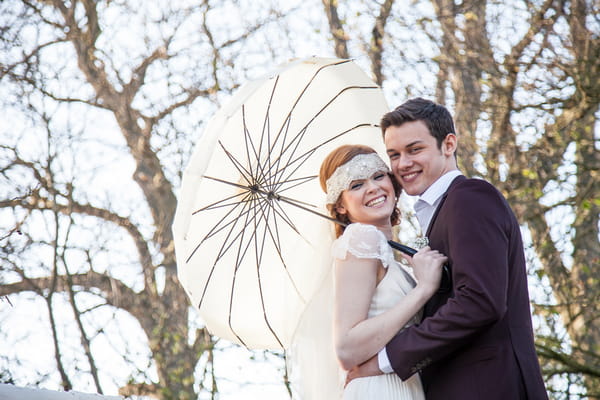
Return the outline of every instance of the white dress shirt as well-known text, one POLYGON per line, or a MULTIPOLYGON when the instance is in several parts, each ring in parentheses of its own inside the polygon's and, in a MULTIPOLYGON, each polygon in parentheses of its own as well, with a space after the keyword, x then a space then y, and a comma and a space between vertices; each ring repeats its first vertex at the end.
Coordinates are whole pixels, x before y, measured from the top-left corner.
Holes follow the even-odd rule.
MULTIPOLYGON (((433 216, 444 194, 448 189, 453 180, 463 174, 458 170, 452 170, 439 177, 433 184, 429 186, 423 194, 419 196, 414 205, 414 209, 420 226, 424 236, 425 236, 431 222, 433 216)), ((378 361, 379 369, 385 373, 390 373, 394 372, 392 368, 385 348, 378 352, 378 361)))
POLYGON ((431 220, 441 200, 443 195, 448 189, 452 181, 459 176, 463 174, 458 170, 452 170, 443 175, 437 180, 420 196, 418 198, 414 206, 414 209, 422 231, 423 235, 426 235, 431 220))

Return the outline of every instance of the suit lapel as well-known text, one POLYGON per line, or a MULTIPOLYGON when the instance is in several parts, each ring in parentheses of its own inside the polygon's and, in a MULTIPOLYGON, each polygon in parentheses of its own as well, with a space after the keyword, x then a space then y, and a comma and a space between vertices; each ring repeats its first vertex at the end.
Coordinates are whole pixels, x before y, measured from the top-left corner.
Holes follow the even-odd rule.
POLYGON ((448 194, 452 188, 453 186, 462 181, 467 179, 465 176, 461 175, 459 176, 458 176, 453 180, 448 188, 444 194, 443 194, 439 204, 438 205, 434 213, 430 222, 427 230, 426 237, 429 237, 432 229, 440 211, 441 210, 446 199, 448 194))
MULTIPOLYGON (((451 260, 445 265, 445 271, 442 276, 442 280, 441 287, 449 287, 449 290, 442 290, 441 288, 429 299, 424 308, 423 317, 432 316, 438 308, 445 303, 449 298, 454 296, 454 291, 452 279, 452 271, 451 260)), ((456 177, 451 183, 446 191, 443 195, 433 215, 427 231, 426 237, 430 238, 430 245, 437 250, 444 252, 449 257, 447 246, 446 248, 448 238, 443 236, 442 230, 438 230, 436 237, 432 236, 432 230, 441 211, 448 195, 454 186, 468 178, 461 175, 456 177)))

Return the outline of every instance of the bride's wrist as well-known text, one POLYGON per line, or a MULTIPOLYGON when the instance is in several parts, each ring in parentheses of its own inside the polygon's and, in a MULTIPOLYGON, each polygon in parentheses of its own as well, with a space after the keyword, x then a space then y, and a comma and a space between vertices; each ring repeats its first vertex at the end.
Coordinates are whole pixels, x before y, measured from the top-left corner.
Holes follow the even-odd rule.
POLYGON ((418 282, 414 289, 419 295, 421 295, 424 300, 428 300, 435 292, 437 289, 434 285, 424 282, 418 282))

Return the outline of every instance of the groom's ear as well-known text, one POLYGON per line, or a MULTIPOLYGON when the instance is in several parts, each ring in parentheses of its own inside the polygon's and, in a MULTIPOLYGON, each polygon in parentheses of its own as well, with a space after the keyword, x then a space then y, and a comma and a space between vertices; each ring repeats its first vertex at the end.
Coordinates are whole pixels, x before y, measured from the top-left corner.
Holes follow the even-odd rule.
POLYGON ((457 136, 453 133, 448 133, 444 139, 442 143, 442 150, 444 155, 449 156, 453 155, 456 151, 457 147, 457 136))

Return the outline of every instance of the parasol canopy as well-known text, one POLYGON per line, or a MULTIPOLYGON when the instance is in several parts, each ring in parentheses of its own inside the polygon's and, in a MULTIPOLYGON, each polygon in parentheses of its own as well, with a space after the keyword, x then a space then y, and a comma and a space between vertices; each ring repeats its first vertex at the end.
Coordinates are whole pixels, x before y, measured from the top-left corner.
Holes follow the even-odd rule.
POLYGON ((326 214, 325 198, 318 181, 318 172, 322 161, 329 152, 343 144, 364 144, 372 147, 387 161, 378 122, 388 108, 381 89, 351 60, 314 57, 290 62, 264 77, 244 84, 210 120, 185 170, 173 227, 179 280, 212 334, 253 349, 285 349, 289 344, 306 304, 318 288, 326 272, 332 265, 330 246, 334 236, 331 222, 312 213, 326 214))

